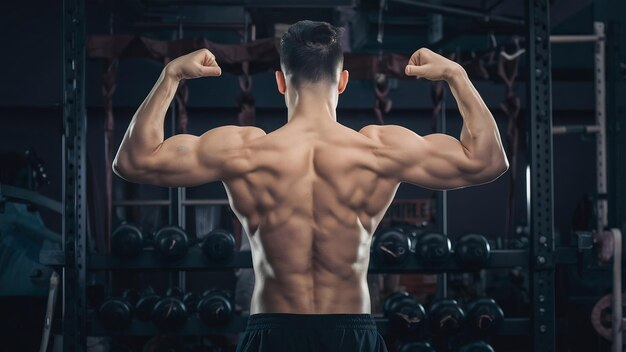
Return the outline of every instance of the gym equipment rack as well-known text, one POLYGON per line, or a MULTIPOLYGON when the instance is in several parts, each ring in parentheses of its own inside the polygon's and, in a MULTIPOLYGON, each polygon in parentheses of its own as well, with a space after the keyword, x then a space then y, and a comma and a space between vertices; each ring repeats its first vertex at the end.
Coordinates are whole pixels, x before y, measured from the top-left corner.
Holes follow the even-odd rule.
POLYGON ((85 0, 63 0, 63 136, 62 143, 63 181, 62 199, 63 209, 62 232, 62 244, 65 262, 62 271, 63 303, 62 308, 63 348, 65 352, 86 351, 86 258, 87 254, 86 239, 86 131, 87 125, 85 105, 85 0))
POLYGON ((555 267, 554 258, 553 179, 551 80, 550 27, 549 0, 530 0, 526 2, 527 60, 527 101, 529 160, 530 194, 528 214, 530 229, 530 264, 531 323, 532 351, 554 352, 556 348, 555 319, 555 267))

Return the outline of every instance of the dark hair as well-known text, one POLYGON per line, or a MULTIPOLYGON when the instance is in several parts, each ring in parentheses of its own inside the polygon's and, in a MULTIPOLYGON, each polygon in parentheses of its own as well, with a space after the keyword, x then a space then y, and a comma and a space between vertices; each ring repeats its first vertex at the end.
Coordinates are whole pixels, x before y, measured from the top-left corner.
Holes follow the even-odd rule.
POLYGON ((343 64, 343 52, 340 42, 341 30, 328 23, 305 20, 293 24, 282 37, 280 44, 280 57, 281 65, 286 74, 292 74, 291 82, 297 87, 301 82, 310 82, 314 83, 323 80, 327 80, 334 83, 337 79, 337 68, 343 64))

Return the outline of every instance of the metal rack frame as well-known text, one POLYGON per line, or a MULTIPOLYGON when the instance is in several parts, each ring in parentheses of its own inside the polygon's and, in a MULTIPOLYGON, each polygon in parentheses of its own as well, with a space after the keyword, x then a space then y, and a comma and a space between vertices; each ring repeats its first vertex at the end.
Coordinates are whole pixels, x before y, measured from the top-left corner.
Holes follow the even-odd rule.
POLYGON ((608 170, 608 205, 607 209, 609 226, 620 228, 626 233, 626 131, 626 102, 623 98, 626 93, 626 49, 621 45, 626 37, 626 25, 622 22, 623 14, 626 9, 626 4, 621 1, 609 1, 600 3, 602 10, 599 19, 606 21, 606 77, 607 81, 606 89, 607 115, 612 117, 607 124, 607 143, 609 147, 607 151, 607 157, 610 161, 607 166, 608 170))
POLYGON ((597 200, 597 224, 596 228, 598 232, 603 231, 608 224, 607 174, 607 154, 606 131, 606 91, 605 68, 605 27, 603 22, 594 22, 595 41, 594 58, 594 72, 595 78, 594 82, 595 94, 595 110, 596 124, 599 128, 599 133, 596 134, 596 178, 597 200))
POLYGON ((606 59, 605 50, 605 27, 604 23, 595 21, 594 24, 594 34, 590 35, 554 35, 550 36, 550 43, 582 43, 587 42, 594 43, 594 80, 595 102, 595 123, 592 125, 577 125, 553 126, 552 131, 553 134, 579 133, 594 133, 596 140, 596 206, 597 212, 596 231, 601 232, 608 224, 607 174, 607 151, 606 92, 606 82, 605 63, 606 59))
POLYGON ((530 0, 526 3, 528 88, 527 106, 529 125, 528 129, 530 169, 530 205, 529 220, 531 237, 530 242, 530 264, 531 319, 532 351, 553 352, 556 348, 555 311, 555 282, 553 196, 553 179, 551 79, 550 32, 549 0, 530 0))
MULTIPOLYGON (((198 247, 192 247, 183 259, 172 261, 165 261, 152 250, 144 250, 136 258, 128 259, 117 258, 107 254, 97 253, 91 254, 87 261, 87 270, 93 271, 104 270, 150 270, 169 271, 180 270, 191 271, 195 270, 206 271, 217 271, 238 268, 252 268, 252 259, 249 251, 237 251, 230 261, 217 263, 205 258, 198 247)), ((498 269, 516 267, 529 267, 529 250, 523 249, 496 249, 491 251, 490 258, 479 268, 469 268, 462 264, 453 255, 445 264, 438 266, 427 265, 418 261, 415 255, 411 255, 403 263, 395 265, 384 265, 371 260, 368 269, 373 273, 444 273, 448 272, 461 273, 467 273, 485 269, 498 269)), ((560 247, 555 249, 555 265, 573 265, 578 264, 586 248, 565 247, 560 247)), ((42 264, 52 266, 61 266, 65 264, 64 251, 41 251, 39 260, 42 264)))
POLYGON ((85 92, 84 88, 85 74, 85 0, 63 0, 63 118, 64 128, 62 144, 63 152, 63 205, 62 238, 65 263, 62 282, 63 288, 62 324, 63 328, 63 350, 67 352, 82 351, 86 350, 86 257, 87 253, 86 240, 86 129, 85 92))
MULTIPOLYGON (((145 250, 136 258, 126 260, 103 254, 91 254, 87 264, 88 270, 125 270, 129 269, 142 270, 174 271, 178 270, 191 271, 195 270, 206 271, 221 271, 239 268, 252 268, 252 259, 250 251, 237 251, 232 259, 226 262, 213 262, 204 256, 199 248, 191 248, 183 259, 175 261, 164 261, 156 252, 149 250, 145 250)), ((478 271, 478 269, 468 268, 453 257, 445 265, 437 266, 430 266, 420 263, 415 255, 411 255, 400 265, 384 265, 371 261, 368 268, 368 272, 373 273, 446 273, 453 272, 457 273, 478 271)), ((528 250, 493 250, 489 259, 482 267, 486 269, 509 268, 513 265, 523 267, 529 267, 528 250)), ((565 249, 557 262, 571 263, 575 257, 574 250, 565 249)), ((55 258, 49 258, 52 262, 55 258)))

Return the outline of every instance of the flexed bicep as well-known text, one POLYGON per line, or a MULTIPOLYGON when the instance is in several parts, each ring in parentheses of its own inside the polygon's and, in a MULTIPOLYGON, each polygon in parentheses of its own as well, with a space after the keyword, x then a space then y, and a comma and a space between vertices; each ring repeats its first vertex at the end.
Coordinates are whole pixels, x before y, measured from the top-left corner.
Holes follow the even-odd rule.
POLYGON ((459 108, 463 121, 463 125, 459 139, 443 134, 434 134, 423 137, 412 137, 407 133, 397 129, 388 131, 392 136, 389 140, 389 145, 399 149, 395 152, 402 156, 401 164, 407 161, 411 164, 400 171, 400 175, 404 181, 435 189, 450 189, 486 183, 495 180, 508 169, 508 161, 500 137, 496 122, 484 101, 469 79, 462 66, 425 48, 416 51, 411 57, 405 69, 406 75, 421 77, 431 80, 445 80, 448 84, 459 108), (408 152, 403 150, 396 140, 406 140, 409 145, 408 152))
POLYGON ((209 143, 203 143, 206 138, 185 134, 177 135, 165 140, 163 124, 166 112, 175 94, 181 80, 221 75, 221 69, 217 63, 214 55, 208 49, 201 49, 172 60, 162 72, 154 86, 137 110, 130 122, 112 165, 113 171, 122 178, 131 182, 144 183, 166 186, 190 186, 212 181, 220 176, 220 160, 221 156, 219 143, 213 143, 213 139, 228 138, 242 131, 231 128, 210 130, 205 135, 215 135, 209 139, 209 143), (208 164, 204 162, 203 153, 206 148, 217 160, 208 164))

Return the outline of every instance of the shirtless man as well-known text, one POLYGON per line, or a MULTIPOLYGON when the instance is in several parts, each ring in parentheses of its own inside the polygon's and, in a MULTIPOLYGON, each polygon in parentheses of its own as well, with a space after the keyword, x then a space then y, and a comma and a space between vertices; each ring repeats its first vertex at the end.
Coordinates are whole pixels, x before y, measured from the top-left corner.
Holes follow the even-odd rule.
POLYGON ((338 98, 348 84, 348 71, 343 70, 343 58, 338 29, 324 22, 301 21, 291 26, 282 38, 280 46, 281 70, 275 73, 278 91, 285 96, 289 122, 269 135, 257 127, 224 126, 210 130, 199 136, 180 134, 164 140, 164 118, 180 80, 221 75, 221 69, 209 50, 200 50, 175 59, 166 66, 156 84, 132 119, 113 164, 114 173, 129 181, 170 187, 199 185, 220 180, 226 188, 230 204, 249 236, 256 280, 247 329, 240 339, 237 351, 386 351, 385 344, 372 319, 366 279, 372 235, 402 181, 436 190, 453 189, 490 182, 504 173, 508 165, 495 120, 461 66, 427 49, 420 49, 412 55, 406 67, 406 75, 448 81, 465 122, 459 140, 444 134, 418 135, 404 127, 369 125, 357 132, 338 123, 336 113, 338 98))

